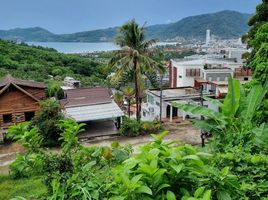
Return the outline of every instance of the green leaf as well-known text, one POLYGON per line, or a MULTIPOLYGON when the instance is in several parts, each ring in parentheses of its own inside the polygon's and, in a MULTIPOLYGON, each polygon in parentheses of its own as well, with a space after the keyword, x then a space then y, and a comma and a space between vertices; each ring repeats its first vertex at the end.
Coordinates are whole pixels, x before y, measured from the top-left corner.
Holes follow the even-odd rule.
POLYGON ((203 198, 202 200, 210 200, 211 198, 211 190, 208 190, 204 193, 203 198))
POLYGON ((143 193, 147 194, 152 195, 152 190, 147 186, 142 186, 137 189, 137 193, 143 193))
POLYGON ((141 174, 139 175, 137 175, 132 178, 131 181, 132 184, 136 184, 142 177, 144 175, 141 174))
POLYGON ((214 104, 219 106, 220 108, 223 104, 218 100, 214 99, 204 96, 203 99, 205 99, 205 100, 210 102, 214 104))
POLYGON ((221 108, 222 108, 222 112, 223 112, 225 116, 232 117, 235 115, 240 105, 240 91, 241 85, 239 81, 240 80, 234 80, 236 79, 229 78, 228 83, 228 93, 225 98, 224 101, 224 102, 221 108))
POLYGON ((194 196, 194 197, 198 198, 199 197, 202 195, 205 189, 205 187, 200 187, 195 191, 194 196))
POLYGON ((160 191, 165 188, 170 187, 170 185, 168 184, 161 184, 158 188, 156 192, 156 194, 160 191))
POLYGON ((184 165, 185 164, 174 165, 176 164, 171 164, 170 166, 178 173, 176 174, 180 173, 180 172, 182 169, 184 165))
POLYGON ((220 175, 223 177, 227 176, 227 175, 229 172, 229 167, 224 167, 221 171, 220 175))
POLYGON ((268 91, 268 81, 267 81, 263 88, 259 83, 258 85, 254 85, 250 92, 246 98, 246 107, 242 113, 241 117, 242 116, 245 120, 251 121, 251 120, 254 115, 253 113, 259 108, 263 99, 267 93, 268 91))
POLYGON ((171 191, 167 191, 167 195, 165 196, 167 196, 167 200, 176 200, 176 198, 175 194, 171 191))
POLYGON ((225 191, 218 191, 216 194, 218 200, 232 200, 230 195, 228 195, 230 194, 225 191))

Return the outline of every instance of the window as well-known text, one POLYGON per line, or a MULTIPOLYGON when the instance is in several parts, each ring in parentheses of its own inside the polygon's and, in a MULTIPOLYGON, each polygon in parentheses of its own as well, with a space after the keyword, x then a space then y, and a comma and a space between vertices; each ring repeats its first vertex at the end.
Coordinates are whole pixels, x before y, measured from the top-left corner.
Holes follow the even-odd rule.
POLYGON ((200 77, 200 69, 190 68, 191 69, 186 69, 186 76, 189 77, 200 77))
POLYGON ((35 116, 35 112, 26 112, 24 113, 25 117, 25 121, 29 121, 35 116))
POLYGON ((12 114, 7 114, 3 115, 3 122, 6 123, 12 123, 12 114))
POLYGON ((153 105, 154 105, 154 97, 150 95, 148 95, 148 102, 153 105))
POLYGON ((146 117, 146 113, 147 112, 143 111, 143 116, 146 117))

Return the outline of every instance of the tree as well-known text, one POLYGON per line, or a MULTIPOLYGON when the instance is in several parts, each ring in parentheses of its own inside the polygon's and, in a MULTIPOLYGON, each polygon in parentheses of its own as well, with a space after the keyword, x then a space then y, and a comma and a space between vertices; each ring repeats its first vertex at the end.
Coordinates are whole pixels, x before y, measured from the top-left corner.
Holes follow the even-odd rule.
POLYGON ((161 65, 152 58, 153 51, 152 50, 152 45, 158 41, 154 39, 150 40, 145 40, 145 29, 143 26, 141 27, 134 21, 136 20, 132 20, 125 24, 119 29, 119 33, 115 41, 115 43, 121 47, 122 49, 117 52, 111 60, 111 65, 115 70, 116 73, 114 79, 118 79, 126 72, 134 72, 135 95, 136 105, 136 117, 137 121, 140 121, 141 115, 140 113, 141 111, 142 96, 143 92, 142 88, 142 75, 146 72, 153 71, 153 69, 162 69, 161 65))
POLYGON ((252 50, 250 54, 249 54, 247 58, 247 62, 248 64, 251 62, 258 50, 252 41, 254 40, 258 31, 262 25, 268 22, 268 0, 262 0, 262 3, 257 6, 255 15, 254 15, 249 19, 248 24, 250 27, 250 28, 247 34, 242 37, 243 41, 247 43, 248 47, 253 49, 252 50))
POLYGON ((46 92, 46 96, 50 98, 50 97, 54 97, 59 100, 60 99, 64 98, 64 92, 62 88, 61 89, 61 84, 59 82, 55 81, 50 81, 52 82, 49 82, 48 86, 45 92, 46 92))
POLYGON ((114 100, 116 104, 120 107, 122 107, 123 103, 123 96, 120 92, 116 92, 114 95, 114 100))
POLYGON ((36 127, 42 136, 43 138, 43 146, 54 146, 58 145, 58 140, 60 136, 61 131, 59 127, 56 125, 58 124, 60 120, 64 119, 64 117, 61 111, 61 107, 57 101, 52 99, 47 99, 49 100, 42 101, 40 104, 40 108, 39 112, 34 118, 31 123, 31 127, 32 126, 36 127))
POLYGON ((130 118, 130 108, 131 100, 133 96, 134 93, 134 89, 130 86, 128 86, 123 89, 123 93, 126 98, 128 102, 128 115, 130 118))

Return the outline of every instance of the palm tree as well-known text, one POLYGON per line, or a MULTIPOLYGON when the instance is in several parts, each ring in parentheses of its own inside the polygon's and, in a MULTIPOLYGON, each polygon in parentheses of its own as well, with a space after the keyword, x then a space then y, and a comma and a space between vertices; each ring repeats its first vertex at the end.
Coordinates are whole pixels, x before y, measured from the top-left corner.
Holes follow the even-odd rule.
POLYGON ((149 40, 145 40, 145 30, 144 26, 140 27, 135 21, 136 20, 132 20, 125 24, 119 29, 119 33, 115 41, 115 43, 121 47, 121 50, 117 51, 115 55, 111 60, 111 64, 114 69, 116 73, 113 80, 117 80, 126 72, 133 72, 133 80, 135 87, 136 114, 137 121, 140 121, 141 116, 140 114, 141 110, 142 96, 143 95, 142 84, 143 81, 142 76, 146 72, 152 71, 155 69, 161 69, 162 67, 158 62, 151 58, 153 54, 152 45, 158 41, 154 39, 149 40))
POLYGON ((114 95, 114 100, 117 105, 121 108, 122 108, 123 102, 123 96, 120 92, 116 92, 114 95))
POLYGON ((134 89, 130 86, 128 86, 123 89, 123 93, 126 98, 128 102, 128 115, 130 118, 130 105, 132 97, 134 93, 134 89))

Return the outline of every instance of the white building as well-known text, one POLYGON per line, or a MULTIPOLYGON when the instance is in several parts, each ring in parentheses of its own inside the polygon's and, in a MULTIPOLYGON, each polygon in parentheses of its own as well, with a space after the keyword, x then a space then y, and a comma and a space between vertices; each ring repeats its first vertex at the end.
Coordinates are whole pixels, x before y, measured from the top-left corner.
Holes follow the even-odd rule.
POLYGON ((81 82, 77 80, 73 79, 75 78, 69 77, 65 77, 63 82, 64 86, 63 84, 62 89, 65 90, 73 89, 77 88, 81 86, 81 82))
POLYGON ((183 87, 192 87, 199 88, 203 86, 204 91, 210 92, 214 92, 216 94, 216 98, 223 96, 227 93, 228 83, 227 81, 229 77, 233 77, 242 81, 247 81, 251 79, 252 73, 250 69, 244 69, 242 63, 238 62, 234 59, 229 59, 220 57, 221 55, 216 56, 216 55, 193 56, 178 60, 170 60, 169 69, 169 77, 170 79, 169 84, 170 88, 183 87))
POLYGON ((206 46, 209 46, 210 42, 210 37, 211 37, 209 28, 207 31, 206 29, 206 46))
MULTIPOLYGON (((200 104, 200 91, 199 91, 192 87, 181 87, 183 88, 178 88, 164 89, 162 92, 162 120, 171 122, 175 119, 179 119, 184 120, 188 117, 193 118, 197 118, 200 116, 196 116, 178 109, 171 105, 176 102, 183 103, 200 104)), ((151 121, 155 119, 160 117, 160 90, 154 90, 148 90, 146 94, 147 94, 147 102, 142 104, 142 120, 147 120, 151 121)), ((204 101, 204 105, 212 109, 217 110, 218 108, 213 105, 208 103, 209 102, 204 101)), ((205 96, 209 96, 213 97, 215 95, 208 92, 204 92, 203 95, 205 96)))

